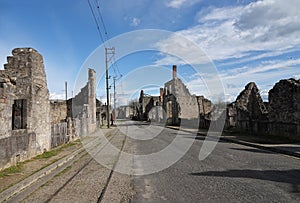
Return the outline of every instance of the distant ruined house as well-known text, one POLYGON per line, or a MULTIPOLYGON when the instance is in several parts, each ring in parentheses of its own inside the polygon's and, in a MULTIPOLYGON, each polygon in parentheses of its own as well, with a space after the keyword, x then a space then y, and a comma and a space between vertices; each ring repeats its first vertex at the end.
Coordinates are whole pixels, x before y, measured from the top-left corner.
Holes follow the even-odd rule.
POLYGON ((141 90, 140 96, 139 98, 139 102, 137 115, 139 120, 145 120, 158 121, 158 122, 162 121, 163 117, 162 107, 162 95, 163 91, 161 87, 160 92, 160 96, 154 96, 148 95, 144 93, 144 90, 141 90))
POLYGON ((116 111, 116 118, 121 119, 129 119, 133 114, 133 109, 129 106, 121 106, 117 108, 116 111))
POLYGON ((164 84, 164 88, 160 88, 160 92, 159 96, 153 96, 145 94, 143 90, 141 90, 137 109, 136 117, 140 120, 147 120, 161 122, 166 122, 167 125, 180 125, 186 124, 196 126, 200 126, 208 128, 210 122, 204 122, 208 119, 213 107, 212 102, 203 96, 192 95, 187 88, 183 82, 177 76, 177 68, 174 64, 173 69, 173 78, 169 81, 164 84))

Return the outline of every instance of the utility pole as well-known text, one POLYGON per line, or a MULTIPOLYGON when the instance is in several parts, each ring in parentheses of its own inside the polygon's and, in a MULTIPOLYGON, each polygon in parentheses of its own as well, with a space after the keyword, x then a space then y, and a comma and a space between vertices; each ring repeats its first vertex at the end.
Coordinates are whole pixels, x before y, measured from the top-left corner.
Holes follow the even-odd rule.
POLYGON ((108 62, 109 62, 111 58, 109 58, 109 55, 112 55, 112 57, 115 53, 115 48, 113 47, 111 48, 105 48, 106 64, 106 83, 107 99, 107 116, 106 114, 107 118, 107 127, 110 128, 110 114, 109 105, 110 107, 109 98, 109 81, 108 66, 108 62))
POLYGON ((116 117, 116 88, 115 84, 116 80, 116 77, 112 78, 114 79, 114 110, 113 113, 115 119, 116 117))
POLYGON ((65 98, 67 102, 67 81, 65 81, 65 98))

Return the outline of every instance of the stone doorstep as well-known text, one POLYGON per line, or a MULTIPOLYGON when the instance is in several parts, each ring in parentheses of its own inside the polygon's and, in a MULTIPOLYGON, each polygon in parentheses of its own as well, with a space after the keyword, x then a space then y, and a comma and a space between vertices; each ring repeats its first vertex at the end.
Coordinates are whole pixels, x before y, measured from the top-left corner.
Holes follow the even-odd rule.
MULTIPOLYGON (((216 137, 214 138, 219 139, 225 141, 243 145, 261 149, 274 152, 291 156, 295 157, 300 158, 300 143, 294 144, 260 144, 247 141, 245 141, 238 139, 239 138, 235 136, 227 137, 221 136, 220 138, 216 137), (288 146, 291 150, 286 149, 288 146)), ((166 127, 171 129, 178 130, 179 130, 190 133, 195 133, 195 130, 185 129, 181 129, 177 126, 168 126, 166 127)), ((199 135, 204 136, 205 136, 202 132, 198 132, 199 135)))
MULTIPOLYGON (((46 167, 29 176, 17 183, 1 192, 0 195, 0 202, 3 202, 7 200, 13 196, 31 185, 37 181, 50 173, 59 167, 67 163, 73 159, 79 154, 86 150, 83 146, 70 154, 60 159, 46 167)), ((104 129, 104 135, 114 129, 113 128, 109 129, 104 129)), ((90 145, 93 145, 93 140, 92 140, 87 144, 85 144, 86 147, 90 145)))

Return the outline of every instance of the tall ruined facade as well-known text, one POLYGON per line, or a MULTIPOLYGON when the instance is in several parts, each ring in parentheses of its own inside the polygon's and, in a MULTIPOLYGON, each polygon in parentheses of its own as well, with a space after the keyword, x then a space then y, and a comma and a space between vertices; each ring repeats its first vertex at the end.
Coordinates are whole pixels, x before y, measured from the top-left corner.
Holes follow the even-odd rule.
POLYGON ((86 135, 95 131, 97 126, 96 111, 97 110, 96 105, 96 74, 95 70, 89 68, 88 73, 88 80, 87 84, 83 87, 77 95, 69 101, 68 102, 68 111, 67 115, 72 118, 81 120, 80 121, 79 131, 80 136, 82 136, 86 135))
POLYGON ((210 114, 212 107, 211 101, 201 96, 192 95, 188 89, 185 85, 177 76, 177 68, 174 64, 173 69, 173 79, 165 83, 164 88, 163 106, 165 110, 165 117, 169 124, 179 124, 183 121, 190 122, 196 122, 193 126, 199 126, 199 119, 202 114, 203 118, 205 115, 210 114))
POLYGON ((246 85, 244 90, 240 93, 235 102, 236 113, 236 117, 237 121, 236 124, 238 128, 248 130, 246 131, 253 132, 258 132, 259 130, 259 122, 266 120, 267 110, 259 93, 259 91, 255 83, 251 82, 246 85))
POLYGON ((17 48, 12 51, 12 56, 7 57, 7 64, 4 65, 4 70, 0 70, 0 100, 1 98, 0 108, 0 168, 31 157, 50 149, 51 143, 50 116, 50 111, 49 92, 47 87, 46 76, 42 56, 35 50, 31 48, 17 48))

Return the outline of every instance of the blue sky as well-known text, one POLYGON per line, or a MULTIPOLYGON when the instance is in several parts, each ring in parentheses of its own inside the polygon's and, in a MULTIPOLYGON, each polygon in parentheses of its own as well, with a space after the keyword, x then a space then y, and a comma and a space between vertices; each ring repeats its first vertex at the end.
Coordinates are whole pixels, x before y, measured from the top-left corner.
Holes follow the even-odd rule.
MULTIPOLYGON (((264 0, 260 1, 240 0, 114 0, 108 1, 98 0, 107 32, 107 36, 101 22, 100 29, 105 39, 111 39, 127 32, 144 29, 161 29, 173 32, 192 41, 200 47, 217 69, 225 90, 226 100, 233 101, 247 83, 253 80, 259 86, 262 96, 266 101, 268 90, 281 79, 294 77, 299 79, 300 49, 300 0, 264 0)), ((64 81, 68 81, 71 92, 81 67, 92 52, 102 44, 87 0, 58 0, 46 1, 34 0, 18 1, 0 0, 0 64, 6 63, 6 56, 11 55, 11 49, 18 47, 33 47, 43 55, 47 75, 48 87, 52 98, 63 98, 64 81)), ((128 97, 138 90, 129 84, 127 75, 140 67, 146 68, 155 65, 170 70, 172 64, 178 64, 178 72, 189 88, 191 92, 199 95, 206 94, 203 85, 203 73, 194 71, 183 61, 173 55, 165 54, 166 50, 172 50, 175 55, 192 57, 191 64, 202 64, 201 58, 192 54, 193 50, 178 49, 178 43, 170 35, 170 39, 162 39, 156 46, 156 51, 147 51, 130 55, 117 61, 119 71, 124 76, 117 83, 117 89, 120 96, 128 97)), ((97 91, 97 98, 103 98, 105 94, 105 88, 102 80, 100 80, 97 91)), ((96 0, 90 0, 93 8, 97 15, 96 0)), ((144 81, 150 75, 140 75, 137 79, 144 81)), ((153 87, 163 86, 163 84, 150 84, 149 93, 153 87)), ((103 63, 104 57, 104 51, 100 57, 99 63, 103 63)), ((115 69, 110 67, 110 75, 115 75, 115 69)), ((171 79, 171 72, 169 78, 161 77, 161 81, 171 79)), ((119 98, 119 103, 123 104, 126 99, 119 98)), ((116 51, 118 53, 118 44, 114 44, 116 51)), ((104 67, 104 63, 98 65, 104 67)), ((157 73, 154 77, 160 77, 157 73)))

